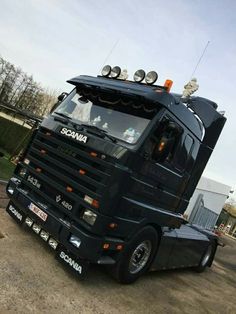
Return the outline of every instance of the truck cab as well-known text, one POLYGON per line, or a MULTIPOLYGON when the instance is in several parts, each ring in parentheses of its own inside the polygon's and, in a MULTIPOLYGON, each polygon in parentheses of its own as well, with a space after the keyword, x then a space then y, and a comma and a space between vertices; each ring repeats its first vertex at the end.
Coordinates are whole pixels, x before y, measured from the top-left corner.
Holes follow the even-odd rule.
POLYGON ((58 104, 35 131, 7 187, 10 202, 7 211, 16 220, 27 225, 55 250, 59 259, 80 275, 85 272, 89 263, 107 264, 112 273, 120 282, 129 283, 134 281, 147 270, 189 266, 200 267, 204 257, 208 256, 203 268, 210 265, 215 253, 217 240, 213 234, 188 225, 183 218, 183 214, 216 143, 226 120, 224 116, 217 111, 217 105, 211 101, 200 97, 192 97, 184 101, 179 94, 170 93, 169 86, 159 86, 148 82, 129 81, 113 74, 110 68, 110 73, 103 76, 93 77, 81 75, 68 81, 73 87, 72 91, 58 104))

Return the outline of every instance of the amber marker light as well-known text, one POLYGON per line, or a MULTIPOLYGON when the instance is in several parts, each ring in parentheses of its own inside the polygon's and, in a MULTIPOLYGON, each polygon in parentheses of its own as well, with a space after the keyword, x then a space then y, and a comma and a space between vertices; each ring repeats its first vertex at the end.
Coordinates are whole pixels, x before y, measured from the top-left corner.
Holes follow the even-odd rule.
POLYGON ((66 189, 67 192, 73 192, 73 188, 69 186, 67 186, 66 189))
POLYGON ((96 208, 99 208, 99 201, 94 199, 93 200, 91 205, 96 208))
POLYGON ((160 152, 164 149, 165 146, 165 142, 161 142, 158 148, 159 153, 160 152))
POLYGON ((121 244, 120 244, 116 246, 116 250, 121 251, 123 249, 123 245, 121 244))
POLYGON ((170 92, 171 88, 173 84, 173 81, 169 79, 168 78, 165 82, 164 87, 165 87, 167 92, 170 92))
POLYGON ((103 249, 105 250, 109 249, 110 245, 109 243, 105 243, 104 245, 103 243, 103 249))
POLYGON ((41 173, 42 171, 42 169, 41 168, 37 168, 35 169, 37 173, 41 173))
POLYGON ((42 149, 40 151, 41 154, 46 154, 46 150, 42 149))
POLYGON ((80 169, 79 172, 81 175, 85 175, 86 173, 86 171, 82 169, 80 169))
POLYGON ((114 229, 117 228, 118 225, 115 223, 111 223, 108 225, 110 229, 114 229))
POLYGON ((97 157, 97 153, 95 152, 90 152, 90 155, 93 157, 97 157))
POLYGON ((51 133, 49 132, 44 133, 47 135, 45 136, 51 136, 51 133))

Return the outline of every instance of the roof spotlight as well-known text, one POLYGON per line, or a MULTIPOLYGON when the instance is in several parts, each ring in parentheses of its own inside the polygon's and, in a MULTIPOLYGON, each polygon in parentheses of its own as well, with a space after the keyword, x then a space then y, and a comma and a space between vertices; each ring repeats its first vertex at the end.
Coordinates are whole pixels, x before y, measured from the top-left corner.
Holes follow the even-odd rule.
POLYGON ((137 70, 134 74, 134 77, 133 78, 135 82, 142 82, 145 77, 145 71, 141 69, 137 70))
POLYGON ((102 70, 101 72, 102 76, 107 77, 110 75, 111 71, 111 66, 109 65, 105 65, 102 70))
POLYGON ((157 80, 158 79, 158 75, 155 71, 152 71, 148 72, 145 78, 146 83, 150 85, 154 84, 157 80))
POLYGON ((112 78, 116 78, 120 75, 121 71, 121 68, 118 66, 116 66, 112 68, 110 75, 112 78))

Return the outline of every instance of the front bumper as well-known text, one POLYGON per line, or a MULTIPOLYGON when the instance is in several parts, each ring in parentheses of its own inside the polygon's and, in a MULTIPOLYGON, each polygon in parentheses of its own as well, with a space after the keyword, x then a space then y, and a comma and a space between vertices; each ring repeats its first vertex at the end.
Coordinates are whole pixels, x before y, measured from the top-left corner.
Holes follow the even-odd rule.
MULTIPOLYGON (((82 230, 76 226, 68 223, 50 213, 45 209, 41 207, 40 209, 47 215, 47 219, 45 221, 30 210, 30 204, 36 204, 26 195, 21 194, 16 199, 13 195, 9 195, 10 199, 11 199, 7 207, 7 211, 18 223, 27 225, 26 221, 27 217, 33 221, 31 228, 33 228, 33 224, 40 227, 40 231, 37 233, 40 235, 41 230, 49 234, 50 238, 56 240, 58 244, 58 247, 62 247, 66 249, 66 251, 71 253, 78 258, 85 260, 92 263, 102 263, 101 260, 104 254, 102 246, 106 238, 92 235, 82 230), (69 242, 69 238, 73 235, 80 239, 80 244, 79 248, 76 247, 69 242)), ((33 231, 37 232, 33 229, 33 231)))

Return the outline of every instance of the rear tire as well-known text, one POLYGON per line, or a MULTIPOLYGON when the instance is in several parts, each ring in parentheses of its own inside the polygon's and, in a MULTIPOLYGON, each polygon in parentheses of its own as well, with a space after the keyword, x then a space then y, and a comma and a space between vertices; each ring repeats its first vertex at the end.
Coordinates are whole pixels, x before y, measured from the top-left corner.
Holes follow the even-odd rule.
POLYGON ((147 226, 140 231, 138 233, 127 245, 123 253, 122 254, 121 258, 113 268, 112 270, 112 274, 115 279, 121 283, 125 284, 129 284, 135 281, 148 270, 154 258, 158 242, 158 235, 155 229, 151 226, 147 226))
POLYGON ((214 251, 214 247, 213 243, 210 243, 206 249, 202 258, 199 264, 195 269, 198 273, 200 273, 204 271, 208 265, 209 262, 211 258, 214 251))

